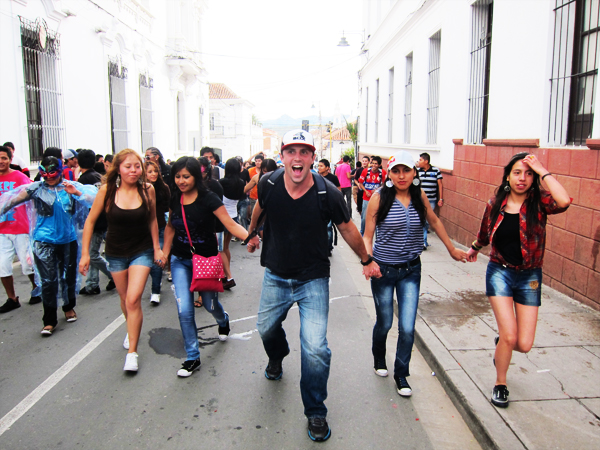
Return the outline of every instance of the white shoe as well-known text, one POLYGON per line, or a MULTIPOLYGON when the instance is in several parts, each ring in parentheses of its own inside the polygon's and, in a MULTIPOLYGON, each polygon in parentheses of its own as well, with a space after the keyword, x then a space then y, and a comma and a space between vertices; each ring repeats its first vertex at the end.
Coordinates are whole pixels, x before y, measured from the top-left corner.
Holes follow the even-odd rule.
POLYGON ((138 354, 134 352, 133 353, 129 353, 127 354, 125 364, 123 369, 124 371, 137 372, 138 370, 138 354))
POLYGON ((128 350, 129 350, 130 346, 129 342, 129 338, 128 333, 127 333, 125 338, 123 342, 123 347, 128 350))
POLYGON ((156 305, 160 304, 160 294, 151 294, 150 304, 156 305))

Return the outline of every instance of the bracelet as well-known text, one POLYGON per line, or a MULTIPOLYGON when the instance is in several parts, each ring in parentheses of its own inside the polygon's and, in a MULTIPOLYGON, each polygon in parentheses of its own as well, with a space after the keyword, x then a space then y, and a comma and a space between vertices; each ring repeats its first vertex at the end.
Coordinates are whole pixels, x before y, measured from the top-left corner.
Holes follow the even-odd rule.
POLYGON ((370 263, 374 261, 374 260, 373 256, 369 254, 366 262, 363 262, 361 259, 360 262, 362 266, 366 266, 370 264, 370 263))
POLYGON ((545 177, 550 176, 548 175, 553 175, 551 174, 553 173, 549 172, 547 173, 541 177, 542 182, 543 181, 545 177))
POLYGON ((247 245, 250 240, 254 237, 258 235, 258 229, 256 228, 251 232, 249 233, 246 239, 242 242, 244 244, 242 245, 247 245))
POLYGON ((471 245, 471 248, 476 251, 479 251, 484 247, 477 245, 477 240, 474 240, 471 245))

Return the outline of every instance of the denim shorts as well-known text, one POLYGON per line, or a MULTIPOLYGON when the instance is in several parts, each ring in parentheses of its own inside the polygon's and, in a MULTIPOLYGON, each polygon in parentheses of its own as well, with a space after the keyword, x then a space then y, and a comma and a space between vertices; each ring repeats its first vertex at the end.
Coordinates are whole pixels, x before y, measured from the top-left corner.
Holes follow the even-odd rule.
POLYGON ((223 250, 223 242, 224 232, 218 232, 216 234, 218 245, 218 252, 222 252, 223 250))
POLYGON ((486 273, 486 296, 512 297, 515 302, 524 305, 541 307, 542 268, 519 270, 514 269, 495 262, 489 261, 486 273))
POLYGON ((153 264, 154 252, 152 249, 149 249, 137 254, 130 257, 117 257, 106 255, 106 259, 108 264, 108 270, 111 272, 120 272, 126 270, 131 266, 137 265, 152 268, 153 264))

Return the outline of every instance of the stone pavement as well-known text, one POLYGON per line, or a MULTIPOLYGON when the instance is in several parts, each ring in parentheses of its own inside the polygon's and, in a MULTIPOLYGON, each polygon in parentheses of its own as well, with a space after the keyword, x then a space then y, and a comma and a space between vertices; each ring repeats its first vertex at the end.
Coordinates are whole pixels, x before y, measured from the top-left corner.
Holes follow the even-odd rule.
MULTIPOLYGON (((504 449, 600 449, 600 313, 544 285, 534 345, 528 355, 514 352, 508 376, 510 406, 505 409, 496 408, 489 402, 496 374, 492 360, 495 348, 493 340, 497 333, 496 323, 485 292, 485 275, 488 258, 481 254, 476 263, 455 263, 435 234, 431 233, 428 238, 431 245, 422 255, 422 281, 415 344, 435 373, 483 448, 504 449)), ((360 222, 354 211, 354 223, 360 222)))
POLYGON ((493 339, 497 334, 496 322, 485 293, 485 275, 488 258, 481 254, 476 263, 460 263, 452 260, 440 240, 432 234, 430 240, 431 246, 422 256, 423 265, 420 302, 416 328, 416 344, 442 383, 483 447, 503 449, 571 449, 600 448, 600 313, 544 285, 534 345, 528 355, 514 352, 508 375, 509 407, 505 409, 496 408, 489 402, 496 374, 492 360, 495 348, 493 339))

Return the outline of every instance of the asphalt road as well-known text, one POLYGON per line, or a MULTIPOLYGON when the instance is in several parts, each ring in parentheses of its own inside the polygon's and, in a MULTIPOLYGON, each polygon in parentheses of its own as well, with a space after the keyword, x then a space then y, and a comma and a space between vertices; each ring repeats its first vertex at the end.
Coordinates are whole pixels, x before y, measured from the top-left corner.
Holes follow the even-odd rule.
MULTIPOLYGON (((342 240, 333 255, 328 338, 333 355, 327 404, 332 435, 326 443, 314 443, 308 438, 299 389, 300 369, 299 321, 297 309, 291 310, 284 324, 292 352, 284 361, 284 375, 282 381, 267 381, 263 375, 267 360, 255 326, 263 271, 257 254, 251 255, 238 243, 232 243, 232 270, 238 286, 219 296, 231 319, 232 334, 227 342, 218 342, 216 323, 204 309, 197 309, 202 368, 186 380, 175 376, 185 356, 171 284, 164 279, 160 306, 149 306, 150 282, 143 298, 144 323, 139 351, 140 371, 132 376, 122 371, 126 351, 121 346, 126 332, 116 292, 78 298, 78 322, 68 324, 60 311, 58 329, 51 338, 40 336, 42 307, 28 305, 28 283, 15 265, 15 283, 23 307, 0 316, 0 449, 183 449, 203 447, 213 449, 299 449, 319 447, 334 449, 392 448, 413 449, 475 449, 479 446, 418 351, 414 349, 410 380, 414 395, 409 399, 398 397, 392 377, 382 378, 373 375, 370 348, 374 310, 368 283, 360 279, 360 265, 342 240)), ((388 340, 388 367, 393 367, 396 334, 393 329, 388 340)), ((101 276, 102 288, 107 280, 101 276)))

